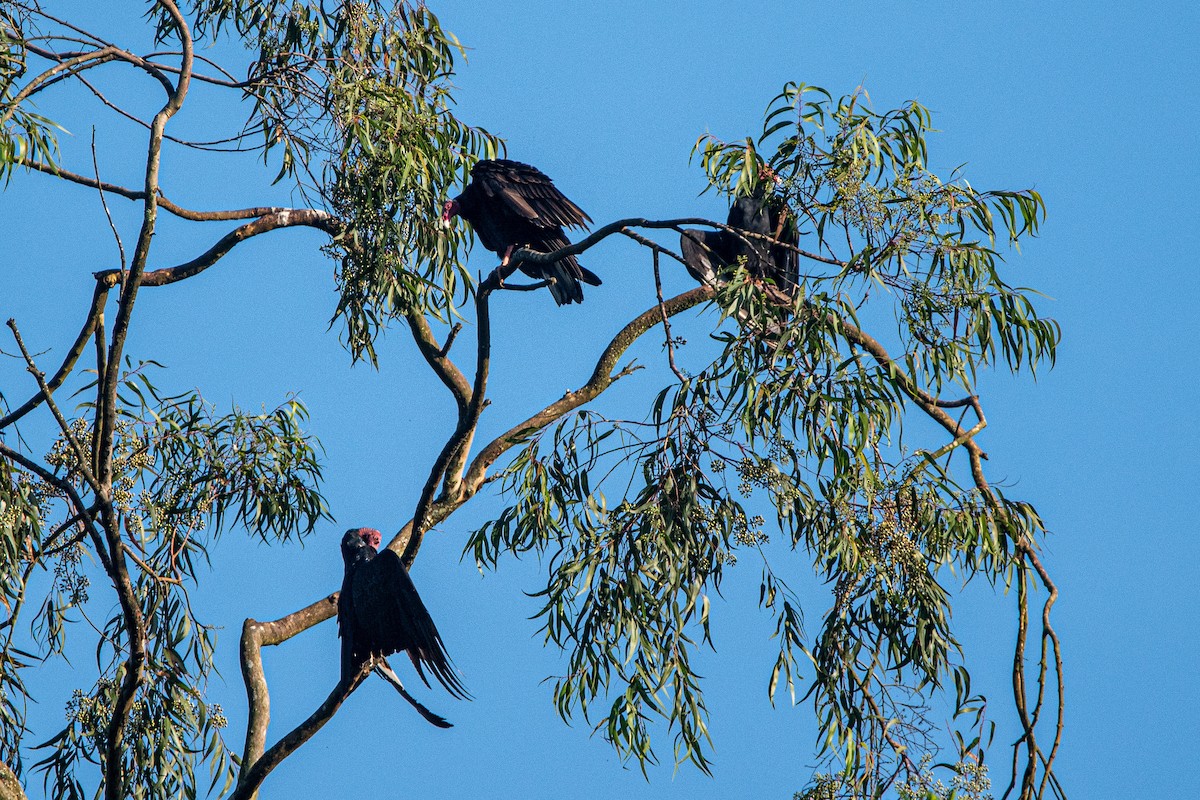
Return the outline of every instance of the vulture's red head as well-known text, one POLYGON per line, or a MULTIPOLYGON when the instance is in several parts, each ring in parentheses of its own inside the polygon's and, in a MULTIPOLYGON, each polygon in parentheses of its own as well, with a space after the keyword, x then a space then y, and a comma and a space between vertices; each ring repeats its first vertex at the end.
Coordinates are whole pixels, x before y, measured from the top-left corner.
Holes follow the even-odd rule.
POLYGON ((449 225, 451 219, 460 213, 460 205, 457 199, 444 201, 441 220, 445 225, 449 225))
POLYGON ((373 550, 378 549, 382 538, 380 531, 370 528, 358 528, 354 533, 358 535, 364 543, 368 545, 373 550))

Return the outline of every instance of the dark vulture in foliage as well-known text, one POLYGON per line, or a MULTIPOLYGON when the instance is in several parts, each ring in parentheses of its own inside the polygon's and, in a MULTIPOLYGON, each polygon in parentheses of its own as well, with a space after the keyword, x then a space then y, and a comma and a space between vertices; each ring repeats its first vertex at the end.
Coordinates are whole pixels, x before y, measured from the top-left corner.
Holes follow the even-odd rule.
MULTIPOLYGON (((541 252, 552 252, 569 244, 563 230, 564 226, 584 228, 591 218, 560 192, 546 175, 534 167, 517 161, 499 159, 478 161, 471 171, 471 181, 458 197, 446 202, 443 207, 443 220, 447 222, 457 214, 470 223, 481 244, 501 257, 506 266, 514 248, 525 247, 541 252)), ((549 264, 522 262, 520 270, 535 279, 548 281, 551 293, 559 305, 583 301, 581 283, 597 286, 601 284, 600 278, 580 265, 573 255, 549 264)))
POLYGON ((777 291, 790 298, 798 282, 798 256, 788 245, 796 246, 798 239, 796 223, 785 205, 779 198, 759 192, 737 197, 729 212, 726 224, 731 228, 775 240, 776 244, 753 236, 741 236, 735 232, 726 230, 715 231, 687 230, 681 234, 681 248, 688 271, 699 282, 715 286, 722 284, 743 256, 746 261, 746 269, 755 281, 772 283, 777 291))
POLYGON ((381 532, 368 528, 348 530, 341 543, 345 572, 338 605, 338 626, 341 639, 341 678, 344 683, 353 679, 368 661, 375 660, 375 668, 430 722, 441 727, 449 727, 449 723, 428 711, 408 694, 387 665, 385 656, 402 651, 407 652, 419 675, 428 687, 427 670, 454 696, 464 698, 469 696, 455 674, 441 638, 399 556, 391 550, 375 551, 381 540, 381 532))

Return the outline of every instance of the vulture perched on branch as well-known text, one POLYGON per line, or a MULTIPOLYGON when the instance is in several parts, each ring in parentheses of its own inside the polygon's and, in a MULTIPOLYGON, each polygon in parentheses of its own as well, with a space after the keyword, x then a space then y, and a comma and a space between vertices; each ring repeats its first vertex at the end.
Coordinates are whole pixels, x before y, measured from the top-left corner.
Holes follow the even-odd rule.
MULTIPOLYGON (((591 218, 561 193, 547 176, 535 167, 517 161, 498 159, 477 161, 471 172, 471 180, 461 195, 444 203, 442 219, 447 223, 457 214, 470 223, 481 244, 501 257, 506 267, 514 249, 524 247, 541 252, 552 252, 570 244, 563 231, 564 226, 584 228, 591 218)), ((548 264, 521 262, 520 270, 534 279, 547 281, 553 297, 559 305, 583 301, 581 282, 596 286, 601 284, 600 278, 580 265, 573 255, 548 264)))
POLYGON ((798 239, 796 224, 786 206, 780 199, 760 191, 736 198, 729 212, 726 225, 757 236, 742 236, 730 230, 709 231, 688 229, 681 234, 681 248, 688 271, 697 281, 717 287, 742 258, 751 277, 760 282, 770 281, 778 291, 790 298, 798 282, 798 254, 787 246, 796 246, 798 239))
POLYGON ((444 719, 432 713, 408 694, 386 661, 386 655, 406 651, 421 678, 429 687, 426 669, 454 696, 464 698, 469 696, 455 674, 441 638, 399 556, 391 550, 375 551, 381 540, 380 531, 368 528, 348 530, 341 542, 345 571, 338 606, 338 626, 341 639, 341 679, 344 683, 353 679, 366 663, 374 661, 374 669, 387 680, 431 723, 443 727, 451 726, 444 719))

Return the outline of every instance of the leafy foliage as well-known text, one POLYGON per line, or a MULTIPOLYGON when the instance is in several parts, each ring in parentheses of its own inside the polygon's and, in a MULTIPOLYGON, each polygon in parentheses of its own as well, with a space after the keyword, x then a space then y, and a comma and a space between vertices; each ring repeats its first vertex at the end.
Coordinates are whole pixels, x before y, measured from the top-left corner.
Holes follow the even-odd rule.
POLYGON ((200 36, 216 37, 232 23, 240 37, 259 51, 246 80, 254 108, 244 130, 261 136, 263 159, 278 157, 281 168, 275 180, 296 179, 301 190, 315 192, 340 218, 344 230, 327 249, 337 262, 341 298, 333 318, 344 322, 351 355, 375 362, 374 338, 391 317, 408 313, 432 313, 445 319, 469 292, 472 280, 459 256, 464 242, 462 229, 441 224, 441 203, 453 185, 471 168, 479 152, 494 156, 500 143, 485 131, 466 125, 453 114, 450 81, 461 46, 424 4, 378 2, 317 3, 204 1, 192 3, 195 29, 200 36))
MULTIPOLYGON (((877 114, 862 91, 836 100, 822 89, 789 83, 767 108, 762 135, 733 142, 703 136, 694 149, 711 189, 730 196, 764 195, 785 228, 801 235, 796 286, 770 285, 737 263, 713 291, 720 320, 701 356, 667 333, 674 382, 661 391, 644 421, 611 420, 594 411, 542 411, 517 438, 492 444, 514 452, 501 474, 510 505, 471 536, 467 549, 481 566, 496 570, 507 554, 542 556, 548 572, 536 615, 547 641, 566 651, 567 669, 554 683, 554 703, 564 720, 580 715, 642 770, 657 760, 655 726, 674 732, 673 759, 709 771, 711 744, 703 681, 692 667, 702 646, 718 647, 711 624, 724 579, 749 561, 759 571, 759 606, 776 633, 760 664, 770 694, 810 703, 821 732, 815 748, 824 763, 802 798, 987 797, 986 752, 992 738, 984 699, 973 692, 950 616, 951 580, 1017 584, 1021 605, 1015 683, 1021 683, 1030 559, 1045 531, 1034 508, 989 486, 975 438, 986 424, 975 386, 980 369, 1031 370, 1053 364, 1060 328, 1037 313, 1032 291, 1005 282, 1003 254, 1037 232, 1046 210, 1037 191, 975 190, 957 170, 943 177, 929 167, 930 112, 915 102, 877 114), (940 439, 907 422, 925 417, 945 431, 940 439), (935 768, 935 754, 949 745, 957 757, 935 768), (829 593, 827 609, 811 605, 816 590, 829 593), (933 769, 954 772, 947 787, 933 769)), ((148 249, 139 245, 130 269, 99 285, 87 335, 98 345, 95 396, 68 419, 46 398, 62 433, 39 461, 20 437, 0 444, 0 604, 0 757, 20 770, 30 667, 94 644, 97 677, 66 701, 67 725, 40 746, 37 766, 52 797, 83 798, 87 764, 101 764, 107 796, 197 796, 207 766, 209 792, 247 778, 222 740, 223 715, 207 698, 216 638, 191 607, 189 594, 221 533, 235 526, 268 543, 303 537, 326 517, 317 444, 305 431, 306 411, 293 399, 271 411, 219 413, 196 392, 165 395, 148 379, 153 362, 122 361, 123 333, 104 339, 104 292, 120 286, 115 331, 129 320, 148 249)), ((258 152, 333 238, 324 251, 337 262, 338 307, 352 359, 376 360, 374 340, 397 317, 408 317, 425 357, 456 394, 459 423, 417 507, 442 520, 488 481, 466 467, 486 383, 490 342, 481 324, 476 381, 466 381, 427 333, 429 320, 451 321, 474 291, 463 228, 441 224, 440 203, 478 158, 499 154, 501 141, 455 117, 451 81, 462 47, 423 3, 367 0, 330 4, 297 0, 162 0, 147 5, 160 57, 229 39, 253 53, 241 81, 203 55, 207 84, 237 92, 249 108, 243 125, 215 145, 258 152)), ((0 171, 7 181, 19 165, 56 173, 56 125, 33 111, 36 93, 118 56, 182 98, 184 69, 145 59, 42 13, 37 3, 0 0, 0 171), (40 75, 26 75, 31 56, 50 63, 40 75)), ((1044 643, 1035 700, 1016 690, 1028 753, 1022 798, 1057 786, 1033 732, 1042 711, 1049 649, 1044 643)), ((190 215, 200 220, 245 219, 249 211, 190 215)), ((143 241, 155 232, 150 186, 143 241)), ((1042 634, 1057 659, 1057 640, 1046 622, 1042 634)), ((45 380, 17 337, 41 390, 45 380)), ((150 163, 162 143, 151 128, 150 163)))
POLYGON ((13 168, 23 160, 28 159, 54 164, 58 157, 58 145, 55 131, 62 129, 54 123, 21 103, 27 93, 36 86, 19 87, 18 83, 26 76, 28 54, 23 42, 22 26, 29 23, 27 17, 8 3, 0 3, 0 178, 10 181, 13 168))
MULTIPOLYGON (((127 790, 134 796, 194 796, 200 785, 194 771, 200 761, 209 764, 212 785, 232 785, 236 763, 219 734, 226 723, 219 707, 204 700, 216 645, 215 632, 195 615, 186 588, 198 580, 214 539, 233 524, 269 542, 305 535, 327 516, 318 486, 321 475, 316 445, 304 431, 305 411, 295 399, 270 412, 251 415, 236 409, 220 416, 194 392, 165 397, 149 379, 150 364, 131 365, 124 378, 114 460, 114 506, 127 541, 126 552, 138 568, 133 585, 147 629, 147 676, 136 696, 130 718, 130 744, 124 751, 127 790)), ((101 677, 91 690, 78 690, 67 705, 68 725, 40 747, 48 753, 37 764, 53 797, 85 797, 79 767, 100 760, 114 699, 124 672, 128 643, 121 610, 90 600, 94 561, 105 559, 90 548, 89 522, 69 513, 63 488, 26 472, 8 469, 6 480, 2 483, 4 592, 11 613, 3 633, 4 679, 12 690, 2 715, 4 753, 17 754, 23 731, 23 710, 9 699, 30 696, 20 677, 26 667, 66 653, 73 620, 103 610, 113 615, 97 629, 96 662, 101 677), (54 573, 24 635, 16 623, 19 612, 39 584, 30 578, 44 569, 54 573)), ((94 420, 83 416, 72 421, 44 458, 57 478, 87 498, 90 489, 77 453, 93 453, 94 420)))
MULTIPOLYGON (((559 714, 588 713, 621 754, 644 764, 655 760, 648 727, 656 716, 675 730, 675 759, 707 768, 708 724, 701 682, 690 666, 697 645, 711 642, 710 595, 742 551, 761 562, 760 605, 774 620, 779 652, 769 678, 770 693, 803 680, 822 732, 818 751, 838 766, 839 797, 879 797, 906 767, 915 782, 920 754, 939 747, 930 705, 950 675, 969 684, 951 622, 946 577, 1008 581, 1019 566, 1016 545, 1044 532, 1034 509, 975 481, 963 485, 953 458, 975 431, 941 447, 913 447, 902 423, 955 385, 972 397, 976 371, 999 360, 1014 370, 1053 360, 1059 327, 1037 315, 1027 293, 1002 281, 996 244, 1035 234, 1045 211, 1036 191, 975 191, 957 173, 944 181, 926 166, 930 114, 916 102, 880 115, 867 108, 860 94, 834 100, 822 90, 790 84, 768 109, 763 136, 732 145, 705 136, 697 146, 711 187, 731 195, 768 191, 797 217, 807 272, 787 305, 739 269, 717 293, 724 320, 756 320, 716 331, 720 354, 679 384, 664 389, 646 424, 612 421, 584 412, 528 439, 505 472, 505 488, 515 501, 472 536, 469 547, 479 564, 495 568, 504 552, 549 554, 549 578, 538 614, 548 640, 568 651, 567 673, 554 686, 559 714), (819 627, 807 636, 798 584, 813 570, 829 585, 833 600, 819 627), (862 330, 860 318, 888 319, 896 319, 893 356, 862 330), (752 509, 769 509, 785 545, 775 547, 752 509)), ((981 740, 956 735, 961 758, 982 754, 981 740)), ((961 700, 952 714, 968 722, 975 707, 961 700)))

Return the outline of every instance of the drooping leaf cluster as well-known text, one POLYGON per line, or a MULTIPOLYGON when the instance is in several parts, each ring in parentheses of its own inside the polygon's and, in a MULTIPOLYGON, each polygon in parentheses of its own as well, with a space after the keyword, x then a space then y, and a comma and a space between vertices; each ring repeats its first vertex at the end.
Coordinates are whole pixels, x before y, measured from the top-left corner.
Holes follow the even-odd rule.
MULTIPOLYGON (((335 260, 339 300, 332 319, 345 325, 346 343, 354 359, 375 360, 374 339, 391 318, 408 313, 429 314, 446 320, 469 295, 474 282, 461 257, 470 241, 463 226, 442 226, 441 205, 480 155, 494 156, 503 144, 484 130, 464 123, 454 113, 450 82, 463 48, 423 3, 370 0, 330 3, 287 0, 197 0, 179 5, 198 47, 234 40, 254 53, 241 77, 206 61, 196 63, 197 72, 219 70, 205 81, 237 92, 250 109, 241 128, 219 131, 212 142, 184 144, 201 148, 259 152, 265 163, 278 166, 275 182, 293 183, 299 197, 336 215, 339 232, 325 251, 335 260)), ((24 159, 53 166, 57 153, 56 124, 38 115, 27 98, 16 94, 28 60, 27 30, 40 15, 34 3, 0 2, 0 174, 5 176, 24 159)), ((148 11, 158 44, 178 46, 178 25, 163 4, 149 3, 148 11)), ((78 31, 60 30, 50 39, 100 49, 108 44, 78 31)), ((56 79, 48 74, 41 84, 52 85, 56 79)))
MULTIPOLYGON (((146 677, 136 694, 124 754, 127 791, 136 796, 188 796, 234 779, 236 763, 220 734, 225 722, 219 706, 206 701, 216 645, 215 631, 196 616, 188 593, 208 561, 210 547, 223 530, 235 525, 268 542, 305 535, 328 516, 318 486, 321 476, 317 445, 304 430, 305 410, 295 399, 272 411, 252 415, 237 409, 220 415, 196 394, 163 395, 148 376, 149 364, 131 365, 122 383, 114 462, 113 503, 131 567, 133 587, 146 627, 146 677), (207 764, 208 779, 195 774, 207 764)), ((129 645, 122 611, 104 598, 91 598, 89 586, 106 583, 92 520, 68 514, 62 485, 7 466, 0 489, 3 596, 10 615, 0 636, 8 693, 0 718, 3 752, 16 755, 25 732, 22 699, 32 697, 21 680, 26 668, 87 646, 73 639, 87 636, 74 622, 95 619, 95 662, 100 677, 90 689, 78 689, 67 705, 68 725, 40 746, 44 754, 37 766, 52 797, 86 797, 84 765, 99 761, 129 645), (33 613, 23 626, 17 623, 26 604, 33 613)), ((57 481, 72 487, 95 510, 85 462, 93 452, 91 406, 87 405, 43 458, 57 481)))
POLYGON ((465 124, 453 114, 450 79, 463 48, 425 4, 374 0, 333 4, 207 0, 191 4, 196 34, 215 37, 230 26, 258 52, 245 81, 254 108, 245 130, 260 136, 264 159, 277 157, 281 167, 276 179, 295 178, 303 189, 314 192, 340 219, 344 230, 326 250, 338 261, 339 303, 333 319, 343 321, 352 357, 375 360, 374 338, 390 318, 407 313, 431 313, 446 319, 467 296, 473 283, 459 255, 465 244, 462 229, 441 225, 441 204, 481 152, 494 156, 500 142, 481 129, 465 124))
POLYGON ((18 6, 0 1, 0 177, 6 182, 11 179, 12 171, 22 160, 29 159, 55 164, 59 155, 56 134, 61 129, 52 121, 34 111, 23 100, 22 92, 27 91, 20 84, 27 72, 28 52, 24 45, 24 32, 30 23, 28 16, 18 6))
MULTIPOLYGON (((904 770, 916 782, 921 754, 951 743, 963 761, 982 757, 982 739, 957 732, 947 744, 933 707, 949 677, 968 684, 951 619, 947 580, 1009 581, 1016 566, 1015 542, 1036 540, 1044 532, 1034 509, 977 480, 965 454, 975 418, 941 440, 907 432, 904 421, 945 404, 971 415, 976 371, 999 361, 1014 370, 1052 360, 1060 332, 1055 322, 1038 317, 1028 293, 1003 281, 998 247, 1035 233, 1045 212, 1036 191, 975 191, 957 173, 943 180, 927 167, 928 112, 916 102, 879 115, 858 94, 835 101, 822 90, 790 84, 768 109, 762 137, 732 145, 706 137, 698 146, 710 186, 731 195, 769 193, 796 218, 803 269, 787 303, 741 266, 726 274, 715 301, 722 310, 718 356, 661 393, 650 418, 640 425, 581 414, 528 438, 504 473, 512 504, 473 535, 468 547, 480 565, 495 568, 505 552, 546 554, 550 573, 538 615, 548 639, 567 651, 567 670, 554 686, 560 714, 584 713, 627 759, 654 761, 649 724, 658 717, 675 732, 675 758, 706 768, 709 731, 701 682, 691 667, 698 644, 711 643, 709 619, 724 570, 753 554, 762 571, 758 601, 774 622, 778 651, 759 665, 770 691, 803 687, 821 728, 816 754, 838 765, 839 797, 881 797, 904 770), (832 595, 827 609, 812 608, 813 573, 832 595)), ((962 697, 945 715, 976 727, 975 706, 962 697)))
POLYGON ((976 369, 995 364, 998 356, 1013 370, 1052 359, 1060 333, 1056 322, 1038 317, 1028 290, 1009 286, 1000 275, 1001 257, 996 245, 1018 246, 1022 236, 1035 236, 1046 212, 1040 193, 1033 190, 975 190, 956 170, 944 179, 928 166, 927 135, 933 132, 930 112, 916 101, 882 114, 871 110, 860 92, 834 101, 824 89, 789 83, 769 106, 760 138, 730 144, 706 135, 696 145, 711 186, 725 193, 748 193, 763 185, 792 210, 805 237, 806 250, 828 261, 807 260, 806 293, 823 292, 858 309, 882 291, 899 321, 897 333, 903 349, 895 355, 928 390, 938 395, 948 383, 965 387, 974 382, 976 369))

